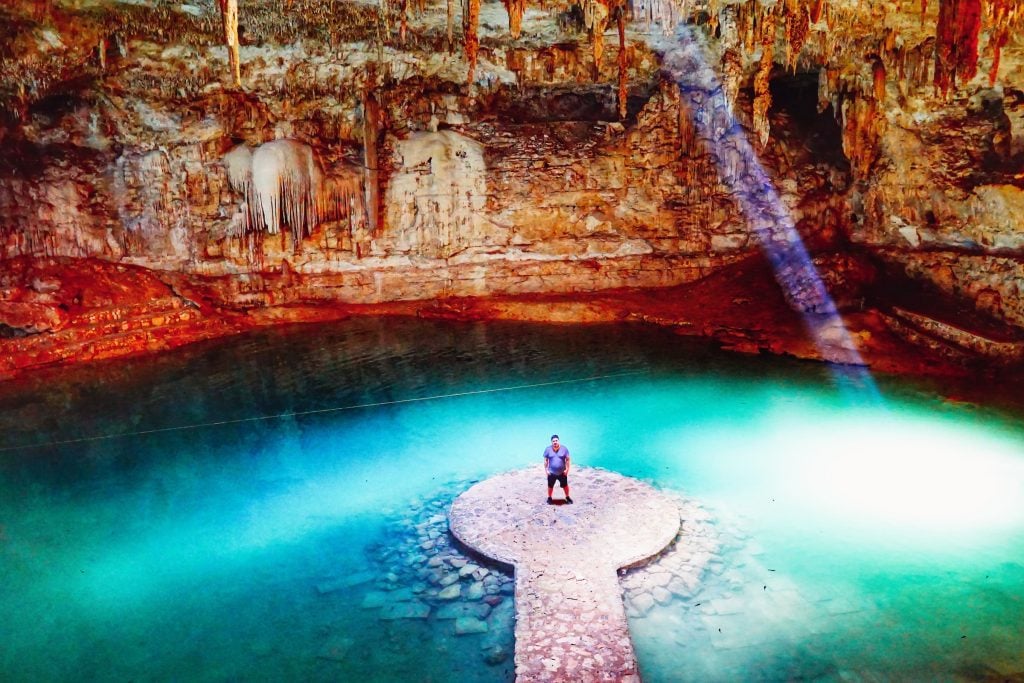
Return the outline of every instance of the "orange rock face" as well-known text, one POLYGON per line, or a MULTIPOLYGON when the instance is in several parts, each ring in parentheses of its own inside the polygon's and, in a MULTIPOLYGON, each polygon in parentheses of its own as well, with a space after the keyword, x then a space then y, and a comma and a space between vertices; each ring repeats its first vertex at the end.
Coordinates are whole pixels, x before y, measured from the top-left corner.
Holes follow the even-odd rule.
MULTIPOLYGON (((892 295, 872 288, 860 274, 896 270, 1011 326, 1024 325, 1020 278, 1024 100, 1011 80, 987 90, 974 73, 986 70, 994 81, 1021 68, 1011 37, 1024 17, 1019 0, 944 0, 936 7, 850 2, 646 3, 644 17, 634 17, 616 0, 532 7, 510 0, 502 8, 465 2, 462 51, 452 46, 453 3, 305 3, 301 17, 271 6, 242 4, 237 40, 231 30, 233 8, 165 3, 98 3, 89 11, 15 0, 2 9, 5 63, 18 68, 0 69, 0 327, 11 370, 59 360, 144 351, 271 321, 346 315, 352 310, 542 317, 549 297, 565 297, 550 315, 560 321, 615 317, 646 288, 689 287, 758 254, 759 219, 738 209, 739 187, 776 197, 845 308, 884 310, 892 295), (666 50, 682 41, 698 52, 712 77, 696 95, 664 68, 666 50), (303 152, 280 157, 259 193, 229 151, 286 149, 303 152), (614 19, 618 38, 615 59, 604 59, 604 33, 614 19), (756 164, 735 143, 735 130, 758 143, 756 164), (630 291, 614 304, 600 293, 630 291), (874 260, 862 273, 843 264, 874 260), (719 130, 697 135, 698 122, 719 130), (662 34, 680 25, 672 42, 662 34)), ((744 349, 790 349, 780 339, 803 340, 796 327, 764 344, 756 341, 757 311, 727 304, 748 295, 705 301, 744 349)), ((666 317, 721 336, 700 310, 674 310, 666 317)))

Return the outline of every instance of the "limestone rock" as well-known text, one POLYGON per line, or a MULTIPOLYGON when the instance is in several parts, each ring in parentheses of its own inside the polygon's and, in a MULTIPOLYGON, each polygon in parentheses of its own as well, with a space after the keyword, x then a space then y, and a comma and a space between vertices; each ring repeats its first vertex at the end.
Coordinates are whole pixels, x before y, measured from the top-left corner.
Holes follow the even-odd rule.
POLYGON ((453 600, 459 598, 461 594, 461 586, 456 583, 451 585, 450 585, 439 592, 437 597, 442 600, 453 600))
POLYGON ((386 620, 411 619, 425 619, 429 616, 431 609, 430 605, 420 602, 403 602, 399 603, 392 603, 384 606, 380 614, 380 618, 386 620))
POLYGON ((472 617, 460 617, 455 620, 455 633, 458 635, 465 635, 485 633, 488 631, 488 626, 486 621, 472 617))

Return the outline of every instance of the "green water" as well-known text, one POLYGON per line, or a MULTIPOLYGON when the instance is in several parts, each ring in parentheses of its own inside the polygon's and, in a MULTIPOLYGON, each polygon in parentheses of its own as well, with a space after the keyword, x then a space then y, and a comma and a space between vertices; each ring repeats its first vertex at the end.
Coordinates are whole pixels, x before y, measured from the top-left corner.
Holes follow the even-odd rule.
POLYGON ((1001 680, 1024 671, 1024 423, 1019 409, 944 402, 937 389, 879 377, 882 404, 853 401, 823 365, 729 355, 664 332, 624 327, 574 327, 360 320, 273 331, 193 347, 152 359, 50 371, 0 387, 0 680, 213 680, 508 681, 511 660, 488 664, 481 654, 489 639, 508 637, 509 625, 492 621, 492 633, 456 636, 450 622, 433 618, 385 621, 363 601, 383 578, 324 593, 316 587, 369 571, 372 576, 390 571, 379 551, 409 541, 397 530, 418 506, 452 495, 452 485, 537 461, 551 433, 559 433, 578 464, 604 467, 683 492, 711 512, 722 545, 695 596, 660 606, 630 623, 645 680, 1001 680), (247 418, 298 412, 304 414, 260 421, 247 418))

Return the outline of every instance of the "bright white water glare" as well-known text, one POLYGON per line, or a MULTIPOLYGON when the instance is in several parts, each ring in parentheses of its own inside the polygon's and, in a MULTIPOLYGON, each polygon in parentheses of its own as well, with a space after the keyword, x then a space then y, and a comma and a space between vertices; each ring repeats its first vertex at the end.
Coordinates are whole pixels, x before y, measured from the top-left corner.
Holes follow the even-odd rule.
POLYGON ((735 478, 736 459, 744 460, 741 480, 755 500, 774 498, 774 508, 786 508, 795 515, 829 519, 832 523, 880 534, 925 534, 914 538, 922 542, 933 533, 940 544, 952 534, 973 534, 1018 528, 1024 518, 1024 463, 1022 446, 1016 435, 1006 435, 982 424, 908 412, 907 406, 896 404, 890 409, 839 411, 808 406, 801 410, 781 409, 768 411, 746 430, 697 430, 696 436, 680 437, 678 453, 697 451, 718 454, 724 469, 711 465, 718 476, 735 478), (747 457, 721 455, 742 453, 747 457))

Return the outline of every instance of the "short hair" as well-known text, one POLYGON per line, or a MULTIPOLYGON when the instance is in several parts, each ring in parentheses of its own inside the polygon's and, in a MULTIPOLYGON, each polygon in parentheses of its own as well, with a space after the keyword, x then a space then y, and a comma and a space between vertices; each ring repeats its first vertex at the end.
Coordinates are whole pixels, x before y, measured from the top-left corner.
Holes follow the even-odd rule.
POLYGON ((554 440, 559 438, 557 434, 553 434, 551 437, 551 440, 554 440))

